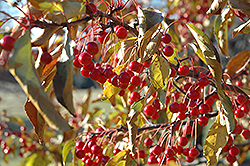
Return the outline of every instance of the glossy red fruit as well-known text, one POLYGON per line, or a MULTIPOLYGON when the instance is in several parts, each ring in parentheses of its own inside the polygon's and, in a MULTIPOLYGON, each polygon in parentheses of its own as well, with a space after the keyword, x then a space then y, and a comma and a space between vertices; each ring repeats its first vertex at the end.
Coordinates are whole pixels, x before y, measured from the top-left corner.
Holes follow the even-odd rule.
POLYGON ((133 91, 136 87, 134 85, 130 85, 126 88, 130 91, 133 91))
POLYGON ((97 9, 96 5, 94 3, 90 2, 86 4, 86 13, 89 15, 94 15, 96 13, 97 9))
POLYGON ((140 150, 139 153, 139 158, 145 158, 146 156, 146 154, 144 150, 140 150))
POLYGON ((151 60, 149 60, 147 61, 142 64, 144 67, 149 68, 151 63, 151 60))
POLYGON ((235 84, 237 86, 243 87, 244 85, 244 84, 241 80, 237 80, 235 84))
POLYGON ((187 65, 183 65, 179 67, 178 70, 179 74, 185 76, 188 74, 189 74, 190 71, 188 66, 187 65))
POLYGON ((245 113, 240 109, 237 109, 237 111, 236 109, 234 113, 237 118, 241 118, 244 117, 245 113))
POLYGON ((1 47, 6 50, 9 51, 11 51, 13 49, 15 41, 17 40, 11 36, 7 35, 6 35, 3 37, 2 38, 0 42, 1 47))
POLYGON ((198 116, 199 114, 199 112, 197 108, 196 107, 190 110, 190 115, 194 116, 198 116))
POLYGON ((189 156, 189 150, 191 149, 187 148, 184 148, 183 151, 183 155, 188 156, 189 156))
POLYGON ((150 148, 151 150, 152 148, 152 153, 156 155, 160 155, 162 152, 162 147, 161 149, 160 145, 156 145, 150 148))
POLYGON ((96 145, 93 145, 91 148, 91 152, 96 155, 101 154, 103 150, 100 146, 96 145))
POLYGON ((173 149, 169 148, 167 148, 164 153, 166 153, 164 154, 168 157, 174 157, 175 155, 175 151, 173 149))
POLYGON ((187 137, 181 136, 180 138, 179 136, 178 143, 182 146, 186 146, 188 142, 188 141, 187 137))
POLYGON ((118 75, 118 79, 120 83, 125 84, 129 83, 131 78, 129 73, 127 72, 122 72, 118 75))
POLYGON ((125 39, 127 36, 127 29, 121 26, 117 27, 117 29, 115 31, 116 34, 119 39, 125 39))
POLYGON ((99 33, 97 37, 97 39, 102 45, 104 42, 105 40, 105 44, 109 39, 110 37, 107 32, 103 31, 99 33))
POLYGON ((157 98, 153 101, 152 105, 157 109, 160 109, 160 103, 158 98, 157 98))
POLYGON ((187 109, 187 108, 186 104, 185 104, 181 102, 179 104, 179 112, 185 113, 187 109))
POLYGON ((51 54, 47 52, 43 52, 43 54, 41 56, 41 62, 46 63, 44 64, 48 64, 51 63, 53 59, 51 55, 49 55, 51 54))
POLYGON ((173 102, 169 105, 169 109, 172 113, 176 113, 180 111, 179 110, 180 108, 178 103, 177 102, 173 102))
POLYGON ((247 99, 243 94, 239 94, 241 95, 238 95, 236 99, 239 104, 242 104, 246 102, 247 100, 247 99))
POLYGON ((241 134, 243 128, 242 127, 242 126, 237 124, 236 126, 235 124, 235 128, 232 133, 233 134, 241 134))
POLYGON ((237 160, 236 156, 233 156, 229 154, 227 154, 226 159, 229 163, 233 163, 237 160))
POLYGON ((243 130, 243 132, 241 134, 244 139, 250 139, 250 131, 247 129, 243 130))
POLYGON ((113 155, 115 155, 121 151, 120 149, 116 148, 113 150, 113 155))
POLYGON ((102 73, 103 76, 107 79, 108 79, 114 76, 115 74, 112 69, 113 68, 105 68, 102 73))
POLYGON ((200 98, 200 92, 197 90, 193 89, 189 91, 188 94, 188 95, 191 100, 195 100, 200 98))
POLYGON ((139 62, 135 61, 131 61, 129 65, 130 70, 135 71, 141 70, 140 69, 141 64, 139 62))
POLYGON ((151 165, 159 163, 157 162, 157 158, 154 156, 150 156, 147 161, 148 165, 151 165))
POLYGON ((164 34, 161 39, 163 43, 168 44, 170 43, 172 39, 171 37, 172 36, 168 34, 164 34))
POLYGON ((202 126, 206 126, 208 123, 208 118, 205 116, 200 117, 198 119, 198 123, 202 126))
POLYGON ((184 120, 186 118, 186 114, 183 112, 178 112, 177 117, 178 118, 180 119, 178 120, 184 120))
POLYGON ((159 116, 160 116, 158 112, 156 111, 151 117, 150 115, 151 119, 155 119, 155 120, 159 118, 159 116))
POLYGON ((102 159, 102 164, 104 165, 109 161, 110 157, 108 156, 104 156, 102 159))
POLYGON ((91 63, 92 59, 91 55, 89 53, 85 52, 81 53, 78 57, 78 62, 83 65, 87 65, 91 63))
POLYGON ((234 146, 232 146, 229 150, 229 154, 233 156, 235 156, 239 154, 239 150, 238 147, 234 146))
POLYGON ((189 125, 185 125, 182 129, 183 133, 190 134, 191 134, 192 130, 192 127, 189 125))
POLYGON ((199 107, 199 112, 202 114, 207 114, 210 110, 210 106, 207 104, 201 104, 199 107))
POLYGON ((170 77, 174 77, 176 75, 176 71, 175 68, 171 67, 171 70, 170 77))
POLYGON ((149 116, 152 116, 156 111, 156 109, 151 105, 146 105, 144 108, 144 113, 149 116))
POLYGON ((195 148, 191 148, 189 151, 189 156, 194 158, 198 156, 199 154, 199 150, 195 148))
POLYGON ((186 156, 185 160, 190 163, 194 161, 194 158, 190 156, 186 156))
POLYGON ((248 106, 244 105, 243 105, 241 106, 240 107, 240 111, 241 109, 244 113, 248 114, 250 108, 249 104, 248 106))
POLYGON ((198 80, 198 85, 202 88, 208 85, 209 83, 209 81, 207 77, 200 77, 198 80))
POLYGON ((85 154, 84 150, 78 149, 77 148, 75 153, 77 158, 82 159, 85 155, 85 154))
POLYGON ((97 44, 98 43, 92 42, 88 42, 86 46, 86 47, 85 51, 89 54, 93 55, 93 56, 97 54, 99 52, 99 48, 97 44))
POLYGON ((146 145, 148 147, 152 146, 153 142, 152 139, 148 138, 147 137, 144 141, 144 145, 146 145))
POLYGON ((174 149, 176 153, 180 154, 178 155, 182 154, 183 150, 183 147, 180 145, 175 145, 175 149, 174 149))
POLYGON ((73 61, 73 65, 78 68, 80 68, 84 65, 80 64, 80 62, 78 60, 79 55, 76 55, 73 61))
POLYGON ((75 146, 76 146, 77 149, 82 149, 85 144, 83 141, 77 141, 75 146))
POLYGON ((140 93, 137 92, 137 91, 133 91, 135 92, 132 92, 130 96, 131 100, 135 101, 136 102, 140 100, 140 93))
POLYGON ((100 79, 102 75, 102 72, 98 69, 95 68, 92 70, 91 71, 89 74, 89 75, 91 79, 96 81, 100 79))
POLYGON ((174 49, 170 46, 166 46, 163 50, 164 55, 168 57, 172 56, 174 52, 174 49))
POLYGON ((139 86, 141 82, 141 80, 139 76, 133 76, 132 78, 131 76, 130 83, 135 86, 139 86))
POLYGON ((123 89, 119 91, 118 94, 120 96, 124 96, 125 94, 125 90, 123 89))

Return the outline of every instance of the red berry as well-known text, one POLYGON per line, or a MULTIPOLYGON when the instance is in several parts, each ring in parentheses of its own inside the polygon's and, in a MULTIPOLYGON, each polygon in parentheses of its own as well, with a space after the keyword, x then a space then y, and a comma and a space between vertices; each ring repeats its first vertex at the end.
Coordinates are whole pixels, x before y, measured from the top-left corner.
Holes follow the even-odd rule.
POLYGON ((246 97, 242 94, 241 94, 239 95, 238 95, 236 99, 239 104, 242 104, 246 102, 247 101, 246 97))
POLYGON ((208 118, 205 116, 200 117, 198 119, 198 123, 202 126, 206 126, 208 123, 208 118))
POLYGON ((115 73, 113 72, 112 68, 105 68, 102 73, 103 76, 107 79, 108 79, 114 76, 115 73))
POLYGON ((168 157, 174 157, 175 155, 175 151, 173 149, 167 148, 164 153, 166 153, 164 154, 168 157))
POLYGON ((75 153, 77 158, 82 159, 85 155, 85 154, 84 150, 78 149, 77 148, 75 153))
POLYGON ((127 72, 122 72, 118 75, 118 79, 120 83, 125 84, 129 83, 131 78, 129 73, 127 72))
POLYGON ((164 55, 168 57, 172 56, 174 52, 174 49, 170 46, 166 46, 163 50, 164 55))
POLYGON ((234 146, 232 146, 229 150, 229 154, 233 156, 234 156, 238 155, 239 151, 238 147, 234 146))
POLYGON ((185 104, 181 102, 179 104, 179 112, 185 113, 187 109, 186 104, 185 104))
POLYGON ((130 96, 131 100, 136 102, 140 100, 140 93, 136 92, 138 91, 133 91, 135 92, 132 92, 130 96))
POLYGON ((123 88, 122 90, 118 92, 119 97, 120 96, 124 96, 125 94, 125 90, 123 88))
POLYGON ((94 163, 92 159, 88 158, 90 159, 85 160, 85 162, 86 166, 93 166, 94 163))
POLYGON ((113 150, 113 155, 115 155, 121 151, 120 149, 116 148, 113 150))
POLYGON ((92 55, 96 55, 99 51, 99 47, 98 47, 97 43, 93 42, 88 42, 86 46, 86 47, 85 51, 90 54, 92 55))
POLYGON ((130 91, 133 91, 135 88, 135 86, 133 85, 131 85, 126 88, 130 91))
POLYGON ((235 124, 235 128, 232 132, 232 134, 241 134, 242 130, 242 126, 237 124, 236 126, 235 124))
POLYGON ((202 114, 207 114, 210 110, 210 106, 207 104, 201 104, 199 107, 199 112, 202 114))
POLYGON ((178 112, 177 117, 178 118, 181 120, 184 120, 186 118, 186 114, 183 112, 178 112))
POLYGON ((212 106, 215 100, 215 99, 211 97, 205 101, 205 104, 207 104, 211 106, 212 106))
POLYGON ((151 60, 149 60, 147 61, 142 64, 144 67, 149 68, 151 63, 151 60))
POLYGON ((104 165, 109 161, 110 157, 108 156, 104 156, 102 159, 102 164, 104 165))
POLYGON ((144 113, 149 116, 152 116, 156 111, 156 110, 152 105, 148 105, 144 107, 144 113))
POLYGON ((130 81, 132 85, 137 86, 139 86, 141 82, 141 80, 139 76, 134 76, 132 77, 131 77, 130 81))
POLYGON ((179 136, 178 143, 182 146, 186 146, 188 142, 188 139, 186 137, 182 136, 180 138, 179 136))
POLYGON ((139 158, 145 158, 146 156, 146 154, 144 150, 140 150, 139 153, 139 158))
POLYGON ((148 165, 150 165, 157 164, 157 160, 155 156, 150 156, 147 161, 148 165))
POLYGON ((136 61, 131 61, 129 65, 129 67, 132 71, 136 71, 140 70, 141 64, 136 61))
POLYGON ((192 130, 192 127, 189 125, 185 125, 182 129, 183 133, 190 134, 191 134, 192 130))
POLYGON ((195 100, 200 98, 200 92, 197 90, 193 89, 189 91, 188 95, 191 100, 195 100))
POLYGON ((192 85, 192 83, 188 82, 186 84, 185 82, 184 89, 186 92, 187 92, 192 85))
POLYGON ((17 40, 11 36, 7 35, 6 35, 3 37, 2 38, 0 42, 1 47, 6 50, 11 51, 13 49, 15 41, 17 40))
POLYGON ((233 163, 237 160, 236 156, 233 156, 229 154, 227 154, 226 159, 229 163, 233 163))
POLYGON ((156 111, 151 117, 151 119, 155 119, 155 120, 159 118, 159 113, 156 111))
POLYGON ((86 13, 90 15, 94 15, 96 13, 97 9, 96 5, 94 3, 90 2, 86 4, 86 13))
POLYGON ((183 149, 183 153, 185 156, 189 156, 189 150, 191 149, 187 148, 185 148, 183 149))
POLYGON ((92 59, 91 55, 86 52, 81 53, 78 57, 78 60, 80 64, 85 65, 87 65, 91 63, 92 59))
POLYGON ((186 156, 185 160, 190 163, 194 161, 194 158, 190 156, 186 156))
POLYGON ((80 62, 78 60, 79 55, 76 55, 73 62, 73 65, 78 68, 80 68, 84 65, 80 64, 80 62))
POLYGON ((156 145, 152 147, 150 149, 152 148, 152 153, 156 155, 160 155, 162 152, 162 148, 158 145, 156 145))
POLYGON ((160 109, 160 103, 158 98, 157 98, 153 101, 152 105, 157 109, 160 109))
POLYGON ((178 70, 179 74, 185 76, 188 74, 189 74, 190 71, 188 66, 187 65, 183 65, 179 67, 178 70))
POLYGON ((98 69, 94 68, 89 74, 89 75, 91 79, 96 81, 100 79, 102 75, 102 72, 98 69))
POLYGON ((194 116, 198 116, 199 114, 199 112, 197 108, 196 107, 190 110, 190 115, 194 116))
POLYGON ((46 63, 44 64, 48 64, 51 63, 53 59, 51 55, 49 55, 51 54, 47 52, 43 52, 43 54, 41 56, 41 62, 46 63))
POLYGON ((199 150, 195 148, 191 148, 189 151, 189 156, 194 158, 198 156, 199 154, 199 150))
POLYGON ((171 70, 170 77, 174 77, 176 75, 176 71, 175 68, 171 67, 171 70))
POLYGON ((102 44, 104 43, 104 39, 106 43, 109 39, 110 38, 107 32, 103 31, 99 33, 97 37, 97 40, 102 44))
POLYGON ((250 131, 247 129, 243 130, 243 132, 241 134, 244 139, 250 139, 250 131))
POLYGON ((237 86, 243 87, 244 85, 244 84, 241 80, 237 80, 235 84, 237 86))
POLYGON ((179 154, 179 155, 182 154, 183 150, 183 147, 179 145, 175 145, 175 149, 174 147, 175 152, 179 154))
POLYGON ((200 77, 198 80, 198 85, 203 88, 204 87, 208 85, 209 83, 209 79, 208 81, 207 77, 200 77))
POLYGON ((178 103, 176 102, 174 102, 169 105, 169 109, 172 113, 176 113, 180 111, 179 110, 180 108, 178 103))
POLYGON ((92 153, 97 155, 102 153, 102 151, 103 151, 101 147, 97 145, 93 145, 91 148, 91 151, 92 153))
POLYGON ((234 113, 236 114, 234 115, 238 118, 240 118, 244 117, 245 113, 240 109, 237 109, 234 113))
POLYGON ((148 138, 147 137, 144 141, 144 144, 148 147, 152 146, 153 142, 152 139, 148 138))
POLYGON ((85 144, 83 141, 77 141, 75 146, 76 146, 77 149, 82 149, 85 144))
POLYGON ((127 36, 127 29, 121 26, 117 28, 115 32, 118 38, 121 39, 125 39, 127 36))
POLYGON ((81 75, 84 77, 89 78, 89 75, 90 71, 85 69, 83 66, 80 70, 81 75))
POLYGON ((170 43, 172 39, 170 35, 168 34, 164 34, 161 39, 162 39, 162 42, 166 44, 169 44, 170 43))

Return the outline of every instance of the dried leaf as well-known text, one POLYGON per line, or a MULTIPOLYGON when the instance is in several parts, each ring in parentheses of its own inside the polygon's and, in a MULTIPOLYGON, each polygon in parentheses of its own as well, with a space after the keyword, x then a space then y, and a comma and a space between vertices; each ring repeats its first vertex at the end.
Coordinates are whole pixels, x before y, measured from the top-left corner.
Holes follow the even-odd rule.
POLYGON ((75 116, 75 112, 74 108, 72 90, 73 92, 73 63, 74 55, 73 48, 75 45, 74 41, 72 39, 68 38, 59 60, 56 65, 57 71, 55 77, 54 75, 53 84, 54 90, 56 97, 60 104, 62 104, 71 114, 75 116))
POLYGON ((207 160, 207 164, 210 165, 216 165, 218 161, 219 154, 221 153, 222 148, 226 145, 228 138, 228 133, 225 125, 221 124, 221 120, 222 118, 220 114, 217 117, 217 119, 211 127, 208 132, 204 146, 204 155, 207 160))
POLYGON ((13 51, 11 53, 11 57, 8 62, 8 68, 10 72, 15 78, 29 98, 33 104, 49 126, 55 129, 66 130, 72 129, 63 118, 60 113, 56 111, 53 105, 42 88, 37 72, 34 67, 34 61, 31 52, 30 34, 28 30, 23 36, 16 40, 13 51))
POLYGON ((126 155, 128 151, 128 149, 124 149, 126 150, 123 150, 118 153, 109 160, 105 165, 106 166, 116 166, 124 157, 126 155))
POLYGON ((188 43, 187 45, 193 48, 194 51, 203 62, 207 65, 208 65, 204 55, 201 50, 198 44, 196 43, 188 43))
POLYGON ((103 94, 104 95, 102 99, 105 100, 110 98, 114 95, 118 93, 121 89, 120 88, 113 85, 107 81, 104 83, 104 87, 103 94))
POLYGON ((231 77, 235 75, 236 74, 240 73, 241 71, 245 69, 245 68, 249 62, 250 58, 250 50, 245 50, 247 51, 243 51, 237 54, 235 55, 237 56, 232 57, 228 63, 226 67, 226 71, 231 77))
POLYGON ((233 38, 234 38, 239 34, 245 34, 246 35, 250 34, 250 20, 248 20, 248 21, 242 24, 233 30, 233 38))
POLYGON ((210 7, 206 13, 210 18, 212 16, 210 15, 216 14, 216 15, 221 13, 221 12, 226 5, 228 1, 229 0, 214 0, 210 7))
POLYGON ((42 143, 44 139, 44 130, 45 122, 43 118, 37 110, 35 106, 33 105, 31 101, 27 99, 25 103, 24 108, 25 111, 27 116, 32 124, 34 128, 34 130, 40 142, 42 143))
POLYGON ((250 17, 250 4, 249 0, 229 0, 229 5, 233 8, 240 11, 248 16, 249 19, 250 17))

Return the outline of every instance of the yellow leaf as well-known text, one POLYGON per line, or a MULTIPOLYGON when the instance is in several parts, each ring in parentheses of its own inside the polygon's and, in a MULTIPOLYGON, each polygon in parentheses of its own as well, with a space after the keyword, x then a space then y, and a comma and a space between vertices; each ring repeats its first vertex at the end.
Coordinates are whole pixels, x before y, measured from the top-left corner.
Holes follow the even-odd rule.
POLYGON ((207 62, 200 48, 197 43, 188 43, 187 45, 193 48, 194 51, 203 62, 207 65, 207 62))
POLYGON ((216 120, 209 130, 209 132, 208 132, 204 146, 204 155, 207 160, 207 164, 210 165, 216 165, 218 161, 219 156, 223 147, 226 145, 228 138, 228 133, 225 125, 221 124, 221 120, 223 120, 219 113, 216 120))
POLYGON ((239 34, 245 34, 246 35, 250 33, 250 20, 246 21, 248 22, 242 24, 233 30, 233 38, 234 38, 239 34))
POLYGON ((120 152, 111 158, 108 162, 108 163, 105 164, 105 166, 115 166, 121 161, 128 151, 128 149, 127 149, 120 151, 120 152))
POLYGON ((226 5, 228 0, 214 0, 209 9, 206 13, 208 16, 209 14, 209 18, 212 14, 220 14, 223 9, 226 5))
POLYGON ((107 81, 104 83, 104 87, 103 94, 104 95, 102 99, 105 100, 110 98, 114 95, 118 93, 121 89, 120 88, 113 85, 107 81))

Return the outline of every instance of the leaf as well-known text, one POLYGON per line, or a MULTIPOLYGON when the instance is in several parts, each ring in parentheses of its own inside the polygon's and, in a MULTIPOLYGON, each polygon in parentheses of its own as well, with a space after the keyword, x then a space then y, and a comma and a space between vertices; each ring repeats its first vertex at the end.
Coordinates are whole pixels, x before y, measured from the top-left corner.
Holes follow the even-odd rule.
POLYGON ((65 164, 68 155, 71 150, 75 145, 75 141, 76 140, 72 139, 68 141, 67 141, 63 147, 62 154, 62 159, 65 164))
POLYGON ((218 161, 219 155, 221 152, 222 148, 226 145, 228 138, 228 133, 225 125, 221 124, 221 120, 222 118, 219 113, 216 120, 209 130, 207 135, 203 150, 204 150, 204 155, 207 160, 207 165, 216 165, 218 161))
POLYGON ((226 5, 228 1, 229 0, 214 0, 210 7, 206 13, 210 18, 212 16, 210 15, 216 14, 220 14, 223 9, 226 5))
POLYGON ((243 51, 235 55, 235 56, 231 58, 226 67, 226 71, 231 77, 235 75, 236 74, 240 73, 241 71, 245 69, 245 68, 248 64, 250 59, 250 50, 245 50, 247 51, 243 51))
POLYGON ((135 154, 135 145, 137 133, 138 127, 135 123, 139 114, 140 114, 141 110, 143 105, 142 104, 140 100, 139 102, 135 102, 131 107, 131 109, 126 119, 127 124, 128 128, 129 136, 129 142, 128 147, 132 153, 133 154, 135 154))
POLYGON ((123 150, 118 153, 109 160, 105 165, 106 166, 116 166, 123 158, 127 153, 128 151, 128 149, 124 149, 126 150, 123 150))
POLYGON ((187 45, 193 48, 194 51, 203 62, 207 65, 208 65, 204 55, 203 54, 198 44, 196 43, 188 43, 187 45))
POLYGON ((186 24, 188 28, 197 42, 205 58, 209 68, 215 80, 216 86, 217 88, 221 88, 222 72, 222 67, 220 64, 220 60, 219 55, 215 47, 209 39, 207 35, 199 29, 192 24, 190 23, 188 23, 186 24))
POLYGON ((27 116, 32 124, 34 128, 34 130, 40 142, 42 143, 44 139, 44 130, 45 122, 43 118, 39 112, 38 112, 36 108, 32 103, 31 101, 27 99, 25 103, 24 108, 25 111, 27 116))
POLYGON ((34 62, 33 58, 31 54, 31 46, 29 33, 28 29, 23 36, 16 40, 13 51, 11 53, 10 58, 7 65, 10 72, 18 82, 33 104, 49 126, 55 129, 66 130, 72 129, 63 118, 60 113, 56 111, 53 105, 42 88, 37 72, 34 67, 34 62))
POLYGON ((46 164, 45 160, 43 156, 37 153, 32 153, 32 154, 25 158, 24 163, 23 161, 22 166, 32 166, 37 164, 38 162, 39 164, 39 166, 46 166, 46 164))
POLYGON ((250 20, 248 20, 248 21, 242 24, 233 30, 233 38, 234 38, 239 34, 245 34, 246 35, 250 34, 250 20))
POLYGON ((117 54, 117 56, 119 59, 119 60, 118 64, 122 64, 120 63, 124 61, 125 62, 130 58, 132 49, 133 49, 135 41, 136 41, 136 38, 130 38, 127 40, 123 40, 121 43, 119 48, 120 48, 117 54))
POLYGON ((115 165, 117 166, 125 166, 126 165, 126 161, 124 160, 120 161, 120 162, 115 165))
POLYGON ((232 8, 240 11, 246 15, 247 15, 248 18, 250 18, 250 4, 249 0, 229 0, 229 4, 232 8))
MULTIPOLYGON (((25 126, 25 124, 22 118, 18 117, 8 117, 10 121, 17 124, 21 126, 25 126)), ((0 100, 1 102, 1 98, 0 100)))
POLYGON ((157 55, 155 55, 152 60, 151 63, 149 70, 150 75, 150 79, 153 86, 158 90, 162 90, 165 86, 167 82, 167 80, 171 71, 170 72, 170 67, 167 61, 164 57, 157 55))
POLYGON ((230 13, 231 15, 231 9, 229 8, 227 8, 223 10, 221 14, 216 17, 215 22, 214 30, 215 36, 217 40, 220 50, 223 55, 227 55, 227 57, 229 57, 228 54, 228 20, 230 13))
POLYGON ((235 127, 234 112, 232 109, 232 104, 230 98, 226 95, 224 91, 220 89, 217 89, 217 92, 223 108, 223 110, 227 124, 228 131, 231 132, 233 131, 235 127))
POLYGON ((74 55, 73 48, 75 45, 74 41, 72 39, 68 38, 59 60, 56 65, 57 71, 55 77, 54 75, 53 84, 54 90, 56 97, 60 104, 62 104, 71 114, 75 116, 75 111, 73 101, 73 97, 72 93, 73 89, 73 63, 74 55))

